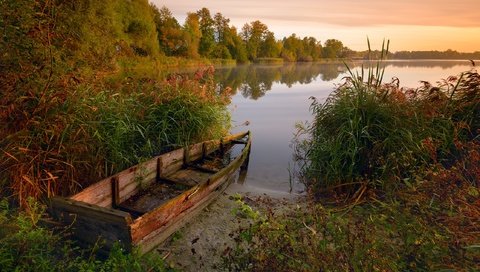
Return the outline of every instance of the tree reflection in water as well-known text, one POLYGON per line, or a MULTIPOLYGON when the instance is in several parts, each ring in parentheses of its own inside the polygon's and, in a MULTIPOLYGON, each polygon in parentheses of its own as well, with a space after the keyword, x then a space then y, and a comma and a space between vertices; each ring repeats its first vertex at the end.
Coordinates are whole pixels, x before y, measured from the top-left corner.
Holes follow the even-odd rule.
MULTIPOLYGON (((319 78, 323 81, 332 81, 336 79, 347 70, 345 64, 339 62, 334 63, 288 63, 277 65, 262 65, 256 64, 217 68, 215 75, 215 79, 220 90, 230 87, 234 95, 239 92, 246 98, 256 100, 264 96, 266 92, 271 90, 273 83, 280 83, 290 87, 294 84, 298 83, 303 84, 308 84, 319 78)), ((381 65, 403 68, 438 68, 447 69, 457 65, 465 65, 467 61, 449 61, 419 60, 410 61, 408 60, 394 60, 392 61, 387 61, 381 65)), ((376 65, 376 62, 369 62, 360 61, 356 62, 348 62, 350 69, 359 68, 363 65, 365 69, 372 65, 376 65)))

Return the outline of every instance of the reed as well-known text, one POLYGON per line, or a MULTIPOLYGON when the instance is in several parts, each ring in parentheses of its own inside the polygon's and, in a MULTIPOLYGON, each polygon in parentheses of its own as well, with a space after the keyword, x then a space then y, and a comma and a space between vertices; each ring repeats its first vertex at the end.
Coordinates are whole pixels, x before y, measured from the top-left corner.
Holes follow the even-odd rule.
POLYGON ((347 66, 350 76, 345 78, 345 82, 334 91, 324 103, 320 103, 313 98, 311 110, 314 115, 314 122, 303 130, 310 136, 308 140, 298 141, 296 146, 301 164, 300 174, 306 185, 314 195, 318 196, 329 190, 339 191, 356 198, 363 194, 366 188, 377 189, 387 192, 394 192, 406 182, 414 182, 422 177, 422 171, 437 163, 444 167, 450 167, 459 157, 458 143, 478 138, 479 99, 478 74, 474 69, 457 77, 451 77, 435 87, 428 83, 416 89, 403 89, 399 87, 399 80, 395 78, 390 83, 382 83, 384 72, 381 61, 388 53, 388 41, 386 47, 382 46, 381 59, 374 65, 354 72, 347 66))
POLYGON ((214 86, 206 84, 201 87, 199 81, 193 82, 187 78, 182 80, 163 84, 147 84, 143 83, 138 86, 130 86, 139 90, 126 97, 118 95, 113 97, 100 94, 98 103, 109 106, 99 109, 98 118, 95 134, 100 141, 105 143, 107 151, 107 160, 112 167, 109 172, 120 170, 139 162, 141 159, 153 156, 180 146, 188 145, 194 142, 219 137, 226 133, 229 123, 228 113, 223 98, 214 94, 214 86))

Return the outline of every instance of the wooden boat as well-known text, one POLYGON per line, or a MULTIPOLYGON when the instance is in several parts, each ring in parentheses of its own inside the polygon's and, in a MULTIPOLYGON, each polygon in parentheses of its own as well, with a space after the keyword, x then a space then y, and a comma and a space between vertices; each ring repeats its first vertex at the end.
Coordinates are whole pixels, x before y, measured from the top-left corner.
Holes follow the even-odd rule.
POLYGON ((207 141, 161 155, 98 182, 69 198, 53 197, 50 202, 50 212, 54 219, 72 227, 74 236, 82 243, 94 244, 100 241, 106 251, 118 242, 125 250, 130 250, 134 247, 139 247, 141 252, 148 252, 167 238, 195 213, 205 207, 227 187, 231 178, 239 169, 247 166, 251 142, 250 131, 225 137, 220 140, 207 141))

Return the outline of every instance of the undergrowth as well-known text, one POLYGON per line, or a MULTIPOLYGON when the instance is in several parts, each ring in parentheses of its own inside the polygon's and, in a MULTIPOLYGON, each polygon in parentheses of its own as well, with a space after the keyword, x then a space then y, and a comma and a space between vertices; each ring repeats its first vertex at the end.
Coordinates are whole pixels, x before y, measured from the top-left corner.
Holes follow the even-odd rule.
POLYGON ((234 236, 237 242, 236 247, 227 251, 224 257, 223 268, 229 271, 479 271, 480 265, 480 189, 476 183, 480 178, 480 142, 470 142, 456 146, 462 155, 448 170, 439 163, 431 165, 416 182, 406 182, 406 186, 399 188, 391 198, 385 199, 381 190, 367 190, 361 201, 350 201, 346 204, 335 194, 325 195, 321 202, 307 201, 296 204, 296 208, 287 213, 275 213, 275 209, 269 209, 265 216, 259 215, 257 211, 243 207, 243 209, 255 214, 257 219, 255 223, 244 229, 239 229, 234 236))
POLYGON ((477 234, 480 230, 480 189, 466 184, 457 185, 457 181, 446 178, 454 173, 448 171, 437 174, 438 178, 401 191, 395 201, 383 201, 370 194, 368 203, 354 206, 336 207, 314 203, 302 203, 295 210, 284 215, 269 213, 266 220, 259 220, 249 228, 240 230, 235 236, 238 242, 237 247, 225 254, 223 266, 227 271, 477 271, 480 267, 480 239, 477 234))
POLYGON ((47 220, 43 217, 44 207, 32 199, 27 200, 28 209, 21 211, 10 208, 6 199, 1 199, 0 204, 0 265, 1 271, 173 271, 158 254, 141 255, 137 252, 126 253, 118 246, 113 248, 107 256, 101 257, 97 253, 98 248, 82 249, 66 238, 69 230, 63 228, 55 230, 42 226, 47 220))

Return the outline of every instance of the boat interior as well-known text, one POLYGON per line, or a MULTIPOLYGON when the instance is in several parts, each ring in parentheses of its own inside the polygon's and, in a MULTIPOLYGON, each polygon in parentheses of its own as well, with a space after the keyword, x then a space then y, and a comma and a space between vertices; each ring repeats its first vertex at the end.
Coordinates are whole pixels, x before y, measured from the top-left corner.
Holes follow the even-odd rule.
MULTIPOLYGON (((112 194, 113 198, 112 207, 130 213, 134 220, 139 217, 196 186, 209 183, 210 177, 220 171, 239 155, 247 143, 244 139, 239 140, 234 140, 225 145, 221 144, 219 148, 207 155, 206 148, 203 148, 202 156, 198 159, 190 161, 188 156, 189 152, 186 148, 183 157, 183 162, 181 168, 177 171, 165 174, 158 173, 154 182, 142 187, 134 194, 121 202, 115 199, 116 193, 112 194)), ((112 182, 112 188, 113 192, 119 191, 120 187, 118 182, 112 182)))

